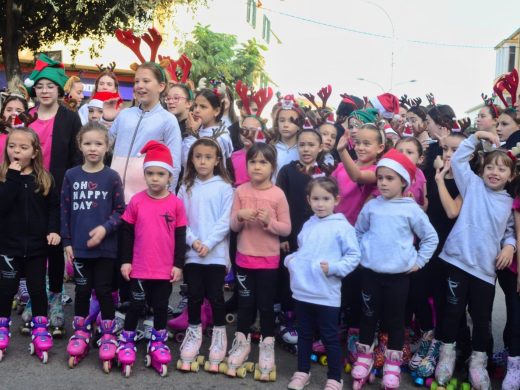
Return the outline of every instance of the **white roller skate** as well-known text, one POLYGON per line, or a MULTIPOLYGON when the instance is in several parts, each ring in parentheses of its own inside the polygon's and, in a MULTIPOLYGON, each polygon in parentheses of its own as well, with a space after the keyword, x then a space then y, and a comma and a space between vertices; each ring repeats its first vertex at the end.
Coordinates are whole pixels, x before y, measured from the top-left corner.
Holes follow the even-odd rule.
POLYGON ((469 365, 469 378, 473 389, 478 390, 487 390, 491 389, 491 385, 489 376, 488 372, 486 368, 487 364, 487 353, 483 352, 473 351, 470 358, 469 365))
POLYGON ((186 334, 180 348, 180 358, 177 362, 177 369, 186 372, 199 372, 199 366, 204 363, 204 356, 198 356, 202 341, 202 324, 193 326, 191 325, 186 329, 186 334))
POLYGON ((226 355, 227 347, 227 337, 226 330, 225 326, 214 326, 213 329, 211 345, 209 350, 209 354, 208 361, 206 361, 204 367, 205 371, 216 373, 223 373, 227 370, 227 366, 221 363, 224 359, 226 355))
POLYGON ((401 371, 400 367, 402 363, 403 356, 403 352, 394 350, 387 349, 385 352, 385 361, 383 369, 383 378, 382 383, 385 390, 391 389, 395 389, 399 388, 400 382, 400 377, 401 371))
POLYGON ((436 368, 435 373, 435 377, 437 382, 439 386, 443 387, 447 385, 452 377, 454 371, 456 359, 456 343, 441 343, 439 355, 439 361, 436 368))
POLYGON ((226 360, 226 375, 233 377, 237 376, 243 378, 246 376, 247 372, 252 372, 253 370, 254 364, 250 362, 246 362, 249 356, 251 349, 250 345, 251 341, 250 335, 246 336, 241 332, 236 332, 231 349, 226 360))
POLYGON ((356 344, 357 348, 357 359, 353 366, 351 373, 353 380, 353 390, 360 390, 367 382, 370 383, 374 382, 374 377, 372 371, 374 364, 374 344, 371 346, 357 342, 356 344))
POLYGON ((507 357, 507 373, 502 383, 502 390, 520 390, 520 355, 515 357, 507 357))
POLYGON ((274 350, 275 343, 274 342, 274 337, 266 337, 265 339, 261 338, 259 345, 259 362, 255 365, 254 378, 255 380, 264 381, 276 381, 275 351, 274 350))

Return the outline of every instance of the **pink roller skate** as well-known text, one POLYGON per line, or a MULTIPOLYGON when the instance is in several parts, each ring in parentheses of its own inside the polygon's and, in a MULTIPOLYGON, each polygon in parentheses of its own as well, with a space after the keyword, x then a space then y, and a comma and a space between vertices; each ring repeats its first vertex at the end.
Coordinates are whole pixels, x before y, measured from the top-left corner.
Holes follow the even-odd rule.
POLYGON ((387 349, 385 352, 385 361, 383 369, 383 378, 382 383, 385 389, 386 390, 391 389, 395 389, 399 388, 400 382, 401 366, 403 359, 403 351, 398 351, 387 349))
POLYGON ((365 344, 357 343, 357 359, 352 369, 351 374, 354 380, 353 385, 353 390, 360 390, 367 382, 371 384, 374 380, 374 377, 372 371, 374 364, 374 344, 371 346, 365 344))
POLYGON ((276 379, 275 350, 274 352, 274 337, 266 337, 265 339, 261 339, 259 346, 259 360, 255 367, 254 376, 254 380, 265 381, 275 381, 276 379))
POLYGON ((129 377, 131 374, 131 369, 135 361, 136 357, 136 350, 135 343, 136 331, 126 331, 124 330, 121 334, 119 340, 119 345, 117 349, 118 361, 122 368, 122 372, 125 377, 129 377))
POLYGON ((100 327, 101 337, 98 341, 99 351, 99 357, 102 362, 103 370, 106 374, 110 373, 113 361, 115 358, 118 346, 118 343, 114 332, 116 323, 115 324, 115 320, 101 320, 100 327))
POLYGON ((9 339, 11 335, 10 331, 10 327, 11 323, 10 318, 2 317, 0 317, 0 361, 2 361, 7 348, 9 344, 9 339))
POLYGON ((68 365, 71 369, 78 365, 81 360, 88 354, 89 349, 89 345, 91 334, 91 326, 84 317, 75 316, 73 320, 73 325, 74 333, 69 340, 67 348, 67 352, 69 355, 68 365))
POLYGON ((311 360, 315 362, 319 362, 320 365, 327 366, 328 364, 326 350, 325 346, 321 340, 316 340, 318 341, 313 342, 312 349, 311 360))
POLYGON ((204 356, 199 356, 199 352, 202 341, 202 326, 198 325, 192 326, 190 325, 187 330, 186 335, 180 348, 180 358, 177 362, 177 369, 186 372, 199 372, 199 366, 204 363, 204 356))
POLYGON ((214 326, 213 331, 211 345, 209 351, 209 360, 205 362, 204 370, 209 372, 216 373, 225 373, 227 370, 227 366, 221 363, 224 359, 226 355, 227 347, 227 337, 226 330, 225 326, 214 326))
POLYGON ((166 330, 158 330, 152 329, 151 338, 148 344, 147 349, 147 353, 145 357, 145 365, 148 367, 152 366, 160 375, 162 377, 166 376, 168 372, 168 368, 167 365, 171 362, 171 357, 170 350, 166 344, 167 337, 168 335, 166 330))
POLYGON ((226 363, 227 367, 222 367, 226 369, 226 375, 233 377, 237 376, 243 378, 245 377, 248 371, 252 372, 254 367, 253 363, 245 361, 248 359, 251 349, 250 345, 251 341, 250 335, 246 336, 240 332, 236 332, 226 363))
POLYGON ((31 342, 29 346, 29 350, 31 355, 35 353, 42 362, 42 363, 46 364, 48 360, 48 351, 53 347, 53 342, 52 335, 49 333, 48 328, 49 325, 47 317, 41 316, 37 316, 32 319, 31 324, 31 342))

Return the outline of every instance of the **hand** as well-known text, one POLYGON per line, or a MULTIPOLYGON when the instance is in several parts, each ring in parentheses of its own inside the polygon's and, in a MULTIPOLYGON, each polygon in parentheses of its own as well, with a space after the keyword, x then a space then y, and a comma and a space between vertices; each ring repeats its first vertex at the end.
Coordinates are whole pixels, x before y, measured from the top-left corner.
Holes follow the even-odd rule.
POLYGON ((198 253, 200 257, 204 257, 209 253, 209 249, 206 245, 202 244, 201 244, 199 249, 198 252, 198 253))
POLYGON ((193 113, 194 112, 188 112, 188 115, 186 125, 187 128, 190 129, 191 133, 195 135, 198 134, 198 131, 202 125, 202 120, 203 119, 199 118, 196 119, 193 113))
POLYGON ((449 159, 444 162, 444 166, 441 168, 437 168, 436 171, 435 180, 438 181, 443 181, 445 178, 446 174, 450 171, 451 167, 451 163, 449 159))
POLYGON ((47 236, 48 245, 56 246, 60 244, 61 238, 57 233, 49 233, 47 236))
POLYGON ((182 269, 179 268, 174 266, 172 269, 171 274, 171 278, 170 282, 174 283, 175 282, 182 280, 183 274, 183 273, 182 269))
POLYGON ((122 264, 120 269, 123 277, 126 281, 130 281, 130 276, 132 269, 132 265, 129 263, 126 263, 122 264))
POLYGON ((270 215, 269 210, 261 208, 263 209, 257 209, 257 214, 256 218, 261 221, 264 225, 266 228, 269 224, 270 220, 270 215))
POLYGON ((510 266, 512 262, 514 254, 515 248, 511 245, 507 245, 502 248, 502 249, 499 254, 496 258, 496 267, 498 270, 502 270, 510 266))
POLYGON ((93 229, 89 232, 89 236, 91 237, 87 242, 87 247, 90 248, 94 247, 99 245, 105 237, 106 235, 106 230, 103 226, 99 225, 93 229))
POLYGON ((408 274, 416 272, 421 268, 416 264, 406 273, 408 274))
POLYGON ((350 138, 350 131, 347 129, 346 129, 344 134, 343 135, 339 140, 336 148, 338 152, 340 152, 346 149, 348 145, 350 138))
POLYGON ((478 131, 475 133, 475 137, 479 140, 485 140, 489 142, 497 147, 500 147, 500 141, 497 135, 487 131, 478 131))
POLYGON ((258 213, 258 211, 253 209, 242 209, 238 211, 237 215, 238 219, 242 222, 246 221, 253 222, 255 221, 258 213))
POLYGON ((328 276, 329 270, 329 263, 325 261, 321 261, 323 262, 320 262, 320 267, 324 274, 328 276))
POLYGON ((21 171, 22 169, 20 162, 16 160, 15 160, 10 163, 9 168, 10 169, 18 171, 21 171))
POLYGON ((192 245, 192 247, 195 251, 199 252, 200 247, 202 244, 200 240, 195 240, 192 245))
POLYGON ((280 243, 280 246, 282 253, 288 253, 290 250, 289 242, 287 241, 285 241, 280 243))
POLYGON ((444 165, 445 164, 441 156, 437 156, 434 161, 433 164, 433 166, 435 169, 442 168, 444 165))
POLYGON ((117 98, 114 99, 110 99, 106 101, 103 105, 103 114, 102 116, 103 120, 108 121, 110 122, 115 120, 116 117, 119 113, 124 107, 121 103, 118 108, 116 108, 117 102, 117 98))
POLYGON ((74 255, 73 251, 72 246, 68 246, 64 247, 64 253, 66 261, 70 264, 72 264, 74 259, 74 255))

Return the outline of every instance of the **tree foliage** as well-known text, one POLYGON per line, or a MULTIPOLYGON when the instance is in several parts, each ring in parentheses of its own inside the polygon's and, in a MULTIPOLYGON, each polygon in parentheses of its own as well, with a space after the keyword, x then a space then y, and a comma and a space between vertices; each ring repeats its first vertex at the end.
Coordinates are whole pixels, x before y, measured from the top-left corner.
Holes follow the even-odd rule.
POLYGON ((224 81, 228 85, 240 80, 250 85, 258 85, 263 81, 268 81, 268 76, 264 69, 265 63, 263 54, 268 48, 260 44, 253 38, 244 43, 239 44, 235 35, 212 32, 209 27, 197 24, 192 33, 192 39, 185 42, 181 49, 192 61, 191 78, 196 84, 200 78, 216 79, 224 81))

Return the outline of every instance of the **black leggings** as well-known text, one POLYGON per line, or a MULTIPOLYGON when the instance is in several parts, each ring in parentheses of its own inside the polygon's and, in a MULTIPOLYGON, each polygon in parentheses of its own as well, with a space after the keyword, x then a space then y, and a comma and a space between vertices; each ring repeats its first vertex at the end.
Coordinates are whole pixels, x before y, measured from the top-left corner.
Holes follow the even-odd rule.
POLYGON ((31 300, 33 316, 47 316, 48 306, 48 301, 46 291, 46 268, 47 262, 45 256, 41 256, 25 258, 17 257, 10 257, 0 254, 0 317, 10 317, 13 299, 18 289, 20 278, 20 274, 25 274, 28 292, 31 300))
POLYGON ((445 343, 452 343, 456 341, 458 331, 461 317, 465 315, 466 308, 469 304, 469 310, 473 323, 473 328, 472 347, 474 351, 486 352, 491 335, 491 320, 492 308, 495 291, 495 285, 486 282, 472 275, 453 265, 446 263, 446 278, 444 283, 445 289, 445 305, 444 314, 441 320, 442 334, 441 340, 445 343))
POLYGON ((255 317, 257 309, 260 314, 261 333, 263 337, 270 337, 274 336, 275 321, 274 316, 274 299, 276 291, 276 284, 278 273, 278 269, 246 269, 237 266, 236 274, 238 287, 238 303, 237 330, 247 335, 249 333, 255 317))
POLYGON ((360 325, 360 342, 364 344, 371 345, 374 340, 374 336, 379 319, 383 323, 388 334, 388 349, 395 350, 402 350, 404 342, 406 304, 409 287, 409 275, 404 273, 396 274, 387 274, 377 273, 364 267, 362 270, 361 288, 362 302, 362 313, 360 325))
POLYGON ((505 294, 505 298, 507 317, 506 323, 503 334, 504 344, 508 349, 509 356, 513 357, 520 356, 520 295, 517 291, 517 274, 513 273, 510 269, 506 269, 497 272, 498 279, 501 287, 505 294))
POLYGON ((346 328, 359 328, 361 313, 361 276, 362 274, 360 266, 352 272, 342 279, 342 296, 341 294, 344 324, 346 328))
POLYGON ((154 316, 154 329, 161 330, 166 328, 169 298, 172 291, 172 283, 168 280, 150 280, 130 279, 131 302, 125 318, 124 329, 130 331, 134 331, 138 325, 139 318, 144 311, 146 302, 150 304, 153 310, 154 316))
POLYGON ((50 292, 61 293, 63 289, 63 285, 65 266, 64 261, 63 248, 62 244, 55 246, 48 246, 48 268, 49 288, 50 292))
POLYGON ((225 307, 223 290, 224 280, 226 273, 226 269, 224 265, 210 264, 206 265, 190 263, 185 265, 183 272, 185 282, 188 286, 188 312, 189 324, 193 325, 197 325, 201 323, 201 308, 204 298, 208 299, 212 307, 213 323, 216 326, 225 326, 225 307))
POLYGON ((113 279, 115 259, 99 258, 94 258, 90 259, 74 259, 74 266, 75 296, 75 316, 87 317, 89 313, 90 301, 92 290, 94 288, 100 306, 101 316, 103 320, 110 320, 114 318, 115 314, 114 302, 111 295, 113 279))

